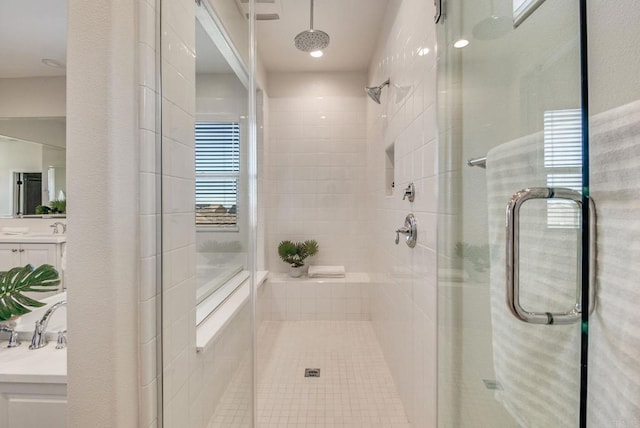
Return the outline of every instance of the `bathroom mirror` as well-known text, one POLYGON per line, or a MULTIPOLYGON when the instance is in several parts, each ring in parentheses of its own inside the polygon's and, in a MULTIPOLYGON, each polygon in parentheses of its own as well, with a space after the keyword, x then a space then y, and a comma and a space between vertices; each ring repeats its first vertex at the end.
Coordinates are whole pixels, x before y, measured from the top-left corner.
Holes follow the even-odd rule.
POLYGON ((0 105, 0 217, 35 216, 35 205, 50 206, 52 201, 65 197, 66 193, 66 41, 67 13, 66 0, 36 0, 29 2, 18 0, 4 0, 0 6, 0 105), (24 184, 24 177, 28 178, 29 187, 24 184))
MULTIPOLYGON (((0 118, 0 217, 33 216, 51 215, 52 213, 35 210, 39 206, 50 206, 52 201, 62 200, 66 199, 66 159, 65 136, 65 118, 0 118)), ((54 216, 65 216, 57 212, 54 216)))
POLYGON ((200 322, 229 296, 239 284, 239 277, 246 276, 248 231, 247 214, 248 199, 247 178, 247 157, 248 135, 247 119, 248 111, 248 75, 246 66, 228 35, 217 22, 216 11, 203 5, 196 10, 196 61, 195 188, 196 207, 195 211, 197 255, 196 259, 197 279, 196 298, 197 302, 196 321, 200 322))

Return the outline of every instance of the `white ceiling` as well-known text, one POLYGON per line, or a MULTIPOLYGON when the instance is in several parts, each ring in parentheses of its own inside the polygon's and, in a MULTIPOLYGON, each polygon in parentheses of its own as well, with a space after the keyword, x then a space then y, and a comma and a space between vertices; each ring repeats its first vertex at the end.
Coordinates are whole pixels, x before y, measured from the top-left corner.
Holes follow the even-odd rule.
POLYGON ((67 9, 66 0, 0 0, 0 78, 30 77, 43 76, 65 76, 65 70, 44 65, 41 60, 46 58, 66 63, 66 43, 67 9))
POLYGON ((271 21, 259 21, 257 25, 257 44, 260 56, 268 71, 290 72, 295 71, 362 71, 367 70, 378 38, 387 6, 388 0, 314 0, 314 28, 328 33, 331 40, 322 58, 313 58, 307 53, 297 50, 294 45, 294 39, 297 34, 309 29, 310 7, 310 0, 277 0, 272 4, 258 4, 258 13, 268 13, 270 8, 280 15, 280 19, 271 21))
MULTIPOLYGON (((310 0, 275 0, 273 4, 265 3, 259 4, 258 12, 267 13, 272 10, 280 15, 280 20, 258 22, 257 31, 259 52, 267 70, 284 72, 303 71, 363 71, 367 69, 375 46, 387 6, 388 0, 315 0, 314 28, 327 32, 332 40, 323 58, 313 58, 295 48, 293 40, 297 34, 309 28, 310 0)), ((0 78, 48 76, 65 76, 65 70, 44 65, 42 59, 47 58, 66 63, 66 0, 0 0, 0 78)), ((204 45, 206 54, 199 55, 198 67, 209 72, 230 72, 212 50, 212 46, 204 45)))

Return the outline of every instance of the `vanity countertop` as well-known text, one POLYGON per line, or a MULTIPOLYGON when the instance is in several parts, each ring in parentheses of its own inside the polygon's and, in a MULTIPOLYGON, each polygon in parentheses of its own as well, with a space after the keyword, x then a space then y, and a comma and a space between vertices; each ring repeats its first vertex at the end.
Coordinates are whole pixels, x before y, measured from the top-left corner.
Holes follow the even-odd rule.
POLYGON ((46 234, 0 234, 0 243, 62 243, 66 242, 66 234, 51 234, 53 233, 46 234))
POLYGON ((43 348, 36 350, 29 350, 29 342, 23 340, 21 345, 15 348, 7 348, 7 341, 0 341, 0 382, 14 383, 67 384, 67 348, 58 350, 55 341, 51 341, 43 348))
MULTIPOLYGON (((55 311, 49 320, 47 331, 48 345, 34 351, 29 349, 33 332, 35 321, 42 318, 43 314, 54 304, 67 299, 66 291, 40 300, 46 305, 16 319, 12 327, 18 332, 22 343, 16 348, 7 348, 8 342, 4 340, 0 341, 0 383, 28 383, 51 384, 67 384, 67 348, 61 349, 56 349, 57 332, 66 329, 66 306, 55 311)), ((9 337, 5 332, 2 337, 9 337)))

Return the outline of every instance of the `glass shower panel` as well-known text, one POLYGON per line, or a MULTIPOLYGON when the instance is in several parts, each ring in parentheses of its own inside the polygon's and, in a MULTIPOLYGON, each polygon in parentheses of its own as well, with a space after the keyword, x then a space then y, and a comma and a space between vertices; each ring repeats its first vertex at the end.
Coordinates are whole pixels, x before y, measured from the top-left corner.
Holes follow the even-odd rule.
POLYGON ((438 416, 440 427, 578 426, 580 407, 580 315, 575 322, 560 326, 562 314, 574 310, 581 291, 580 258, 582 224, 579 205, 574 201, 555 198, 531 199, 519 205, 519 243, 515 260, 519 273, 519 304, 525 311, 538 313, 544 325, 527 323, 516 318, 507 305, 507 230, 505 226, 505 208, 514 194, 525 188, 561 188, 580 201, 582 189, 582 167, 580 35, 579 3, 560 0, 533 1, 511 0, 447 0, 444 24, 439 26, 439 130, 443 179, 440 191, 439 252, 439 303, 438 416))
POLYGON ((246 18, 234 0, 161 0, 162 146, 162 360, 161 417, 163 427, 223 427, 236 428, 253 426, 253 317, 251 217, 249 159, 250 148, 249 45, 249 26, 246 18))

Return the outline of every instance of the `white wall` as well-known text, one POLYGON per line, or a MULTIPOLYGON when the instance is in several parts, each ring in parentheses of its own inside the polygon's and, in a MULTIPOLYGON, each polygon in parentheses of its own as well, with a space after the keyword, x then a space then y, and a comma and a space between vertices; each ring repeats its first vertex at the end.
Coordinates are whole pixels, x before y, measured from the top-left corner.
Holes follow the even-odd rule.
POLYGON ((410 420, 415 427, 436 427, 436 309, 436 226, 438 175, 435 100, 435 27, 433 23, 434 10, 431 2, 403 0, 395 14, 396 3, 390 3, 385 26, 390 29, 380 43, 370 67, 369 82, 374 85, 391 78, 391 86, 383 89, 381 106, 367 99, 367 198, 370 202, 368 210, 369 251, 372 279, 377 285, 372 295, 371 312, 376 332, 410 420), (407 213, 414 213, 418 223, 418 243, 412 250, 401 241, 399 246, 394 244, 394 231, 403 224, 407 213), (385 150, 395 143, 395 188, 391 196, 387 196, 385 186, 386 157, 385 150), (402 191, 412 181, 416 187, 415 202, 402 201, 402 191), (417 55, 420 48, 429 48, 429 53, 423 56, 417 55))
MULTIPOLYGON (((42 172, 42 158, 43 154, 42 145, 36 143, 32 143, 21 141, 10 140, 0 137, 0 216, 13 216, 13 186, 14 188, 13 176, 14 172, 42 172)), ((46 186, 46 173, 43 177, 43 190, 46 186)))
POLYGON ((69 203, 66 281, 68 285, 68 310, 69 342, 79 345, 68 349, 68 405, 69 427, 130 427, 138 424, 138 381, 140 373, 137 366, 138 344, 139 257, 138 198, 139 168, 137 74, 136 56, 138 15, 135 2, 120 0, 103 3, 68 0, 68 23, 67 74, 69 83, 67 100, 68 118, 68 175, 77 179, 69 181, 68 194, 69 203))
POLYGON ((362 220, 367 214, 363 191, 365 184, 365 122, 364 73, 320 73, 288 74, 269 74, 269 140, 267 149, 265 206, 267 211, 266 228, 266 248, 267 268, 271 271, 288 271, 288 266, 277 256, 277 245, 283 240, 302 241, 313 238, 319 242, 320 252, 306 264, 327 265, 344 265, 349 272, 367 271, 369 263, 366 246, 367 231, 362 220))
POLYGON ((0 118, 0 135, 2 135, 18 139, 40 143, 50 146, 62 148, 66 147, 66 130, 65 117, 22 117, 20 118, 0 118))
POLYGON ((0 117, 62 117, 66 116, 66 77, 33 77, 31 78, 8 78, 0 79, 0 113, 0 117))

